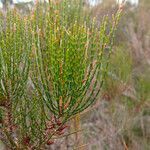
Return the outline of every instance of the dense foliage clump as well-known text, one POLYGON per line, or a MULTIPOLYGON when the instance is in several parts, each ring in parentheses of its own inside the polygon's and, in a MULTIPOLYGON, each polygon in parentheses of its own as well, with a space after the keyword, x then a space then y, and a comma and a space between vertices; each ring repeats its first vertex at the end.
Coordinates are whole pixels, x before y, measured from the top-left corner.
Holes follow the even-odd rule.
POLYGON ((73 1, 66 0, 57 3, 51 2, 48 4, 37 3, 31 12, 27 14, 20 14, 15 9, 6 11, 6 14, 2 13, 0 15, 0 101, 1 119, 0 117, 1 127, 0 131, 2 135, 1 140, 11 149, 25 149, 32 148, 41 149, 53 143, 53 139, 64 134, 64 130, 67 126, 65 125, 68 120, 76 114, 83 111, 95 102, 103 84, 108 67, 110 55, 112 50, 114 35, 120 16, 121 9, 118 10, 111 20, 106 17, 104 17, 98 28, 95 20, 91 20, 88 15, 84 15, 84 10, 82 5, 82 1, 73 0, 73 1))

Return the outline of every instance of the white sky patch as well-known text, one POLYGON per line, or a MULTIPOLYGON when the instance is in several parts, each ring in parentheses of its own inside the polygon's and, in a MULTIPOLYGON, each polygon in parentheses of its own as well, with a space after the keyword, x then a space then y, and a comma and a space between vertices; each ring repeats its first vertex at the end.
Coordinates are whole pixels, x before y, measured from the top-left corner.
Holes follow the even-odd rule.
MULTIPOLYGON (((139 1, 140 0, 126 0, 126 1, 131 3, 132 4, 136 4, 137 5, 139 1)), ((124 0, 115 0, 118 1, 120 3, 124 0)))
POLYGON ((96 4, 101 2, 103 0, 89 0, 90 5, 94 6, 96 4))
MULTIPOLYGON (((35 0, 13 0, 14 3, 23 2, 29 2, 33 1, 34 2, 38 0, 35 0)), ((44 0, 47 2, 48 2, 48 0, 44 0)), ((43 0, 39 0, 40 1, 45 1, 43 0)))
POLYGON ((29 2, 34 0, 13 0, 14 3, 23 2, 29 2))
POLYGON ((2 8, 2 3, 0 1, 0 8, 2 8))
MULTIPOLYGON (((89 0, 90 4, 94 6, 95 5, 98 3, 102 2, 100 1, 105 1, 103 0, 89 0)), ((139 0, 127 0, 125 1, 132 3, 130 4, 134 4, 137 5, 139 0)), ((124 0, 115 0, 120 3, 124 0)))

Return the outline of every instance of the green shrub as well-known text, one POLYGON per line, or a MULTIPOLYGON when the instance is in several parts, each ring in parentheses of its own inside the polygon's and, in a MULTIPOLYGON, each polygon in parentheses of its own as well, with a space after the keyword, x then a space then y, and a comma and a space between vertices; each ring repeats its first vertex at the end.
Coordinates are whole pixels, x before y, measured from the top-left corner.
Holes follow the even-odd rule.
POLYGON ((38 3, 35 7, 29 14, 21 15, 15 10, 8 10, 6 16, 2 14, 0 16, 0 107, 3 112, 1 118, 2 126, 1 128, 2 136, 1 140, 11 149, 26 149, 30 148, 35 149, 46 149, 46 147, 52 144, 54 139, 64 134, 64 130, 66 127, 65 123, 76 114, 81 112, 94 103, 101 90, 108 67, 110 54, 111 54, 112 50, 114 35, 120 16, 121 10, 117 11, 110 21, 106 16, 102 21, 101 26, 97 28, 94 20, 89 20, 89 16, 84 14, 82 3, 82 1, 74 0, 73 1, 65 0, 64 1, 57 3, 50 2, 49 5, 38 3), (105 52, 107 48, 107 53, 105 52))

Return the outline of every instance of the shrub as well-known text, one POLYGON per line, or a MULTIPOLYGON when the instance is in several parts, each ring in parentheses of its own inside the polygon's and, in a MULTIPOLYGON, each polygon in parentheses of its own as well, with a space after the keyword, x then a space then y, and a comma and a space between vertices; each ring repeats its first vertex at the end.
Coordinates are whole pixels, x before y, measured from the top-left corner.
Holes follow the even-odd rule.
POLYGON ((93 104, 96 100, 99 94, 104 81, 108 66, 113 44, 114 34, 120 17, 121 9, 118 10, 111 20, 106 17, 105 16, 99 28, 94 20, 90 20, 88 15, 85 15, 83 10, 82 1, 74 0, 73 1, 65 0, 60 2, 50 2, 48 4, 37 3, 33 10, 28 14, 24 14, 20 15, 16 10, 8 10, 6 16, 1 13, 0 18, 0 99, 1 115, 0 119, 1 125, 1 140, 11 149, 45 149, 53 143, 55 138, 57 138, 64 134, 67 121, 73 117, 76 114, 81 112, 93 104))

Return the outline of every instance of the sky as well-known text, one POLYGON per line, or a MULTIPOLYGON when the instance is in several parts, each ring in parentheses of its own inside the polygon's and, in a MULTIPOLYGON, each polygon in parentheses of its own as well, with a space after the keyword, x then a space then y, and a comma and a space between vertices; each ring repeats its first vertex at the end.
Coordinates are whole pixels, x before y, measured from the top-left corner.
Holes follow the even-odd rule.
MULTIPOLYGON (((139 0, 125 0, 132 3, 130 4, 136 4, 137 5, 139 0)), ((92 4, 90 5, 94 5, 99 1, 101 0, 90 0, 88 1, 92 4)), ((120 3, 124 0, 115 0, 120 3)))
MULTIPOLYGON (((125 0, 131 2, 133 4, 138 4, 138 1, 140 0, 125 0)), ((119 0, 117 1, 121 3, 122 1, 123 0, 119 0)))
POLYGON ((32 0, 13 0, 14 3, 21 2, 28 2, 32 0))
MULTIPOLYGON (((29 1, 34 1, 34 0, 13 0, 14 3, 17 3, 17 2, 29 2, 29 1)), ((125 0, 131 2, 132 4, 138 4, 138 2, 139 0, 125 0)), ((91 5, 95 5, 97 1, 99 1, 99 0, 89 0, 91 4, 91 5)), ((0 9, 2 7, 2 3, 0 2, 0 9)), ((119 2, 121 2, 122 0, 115 0, 119 2)), ((1 1, 1 0, 0 0, 1 1)))

